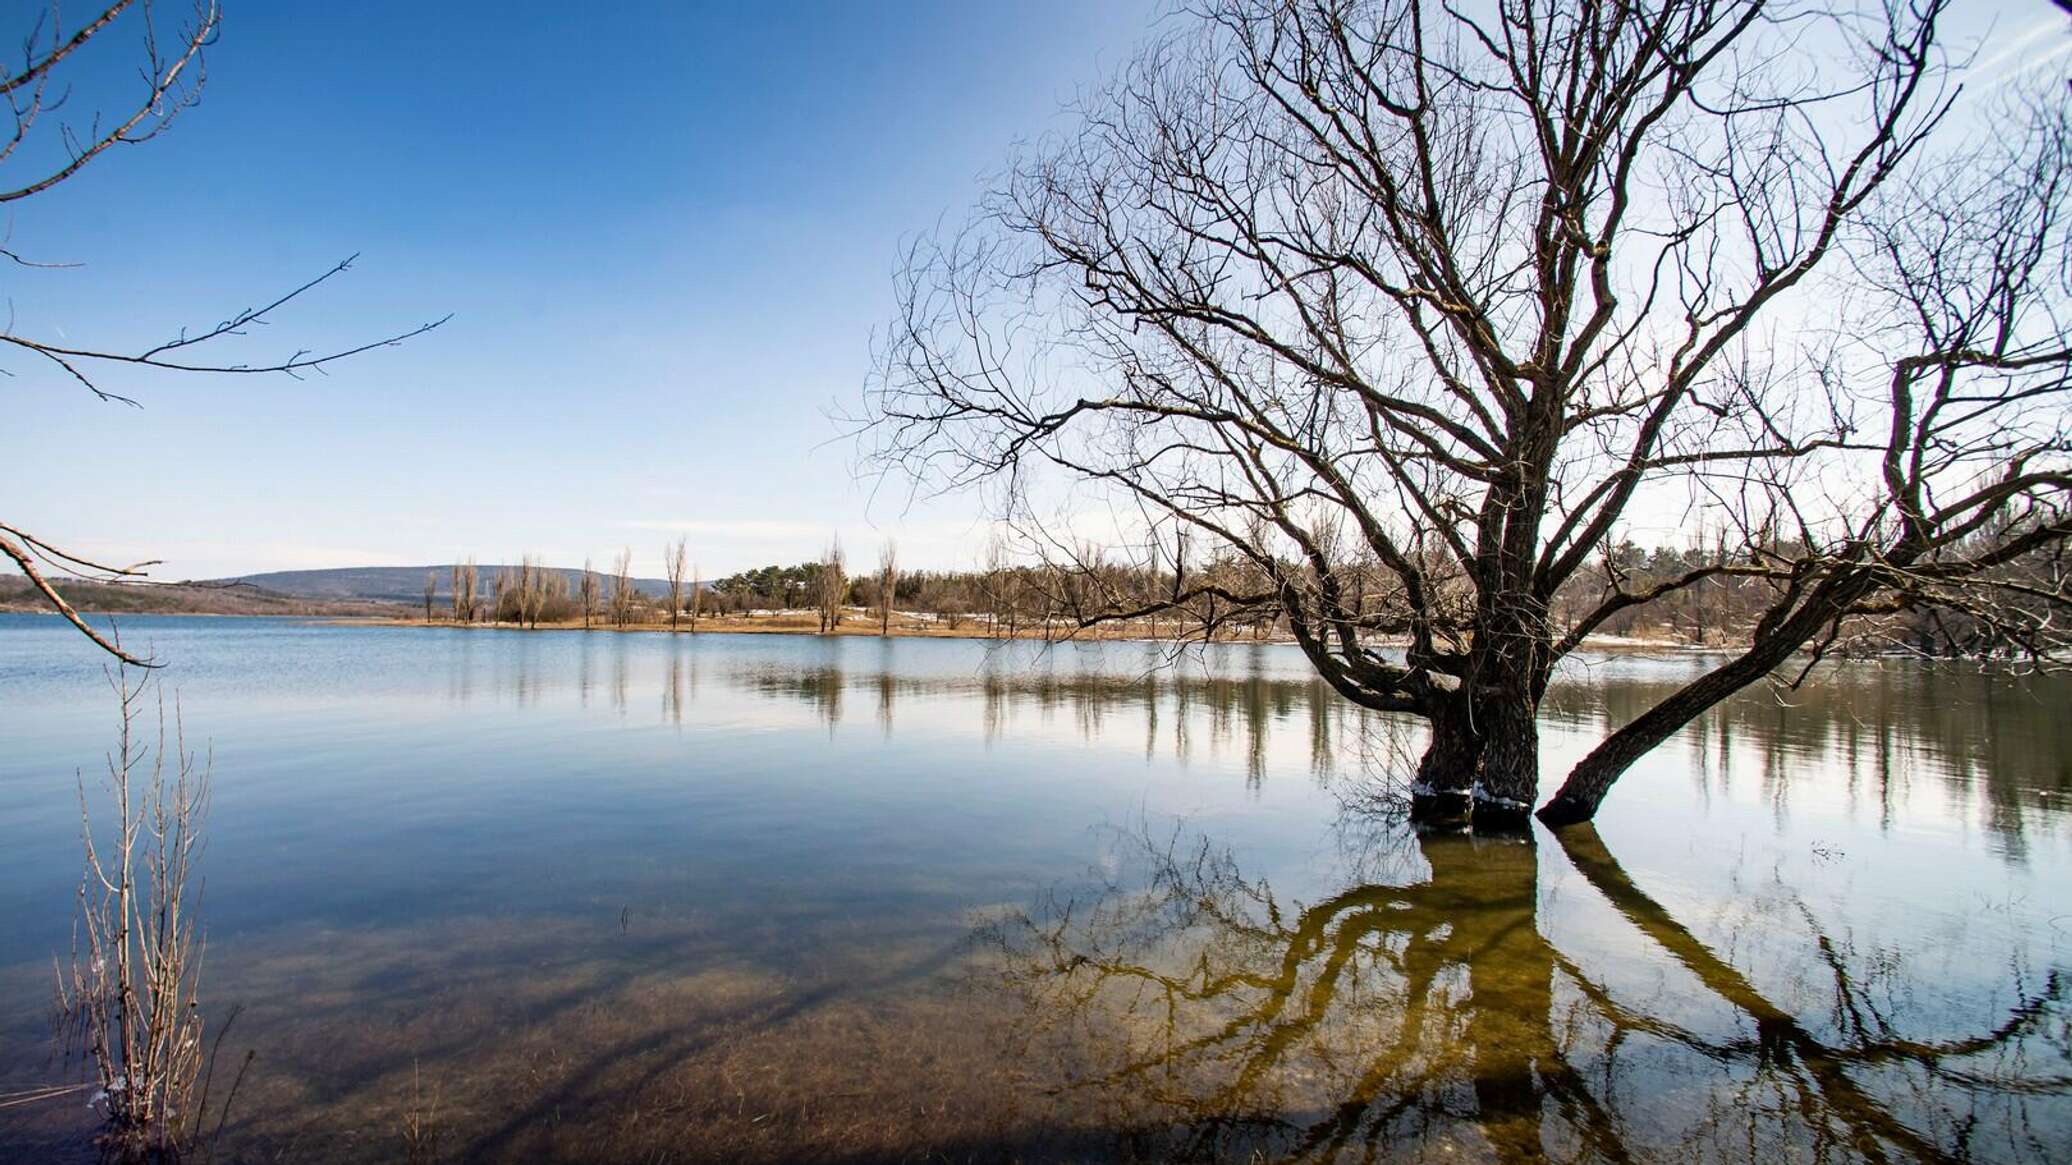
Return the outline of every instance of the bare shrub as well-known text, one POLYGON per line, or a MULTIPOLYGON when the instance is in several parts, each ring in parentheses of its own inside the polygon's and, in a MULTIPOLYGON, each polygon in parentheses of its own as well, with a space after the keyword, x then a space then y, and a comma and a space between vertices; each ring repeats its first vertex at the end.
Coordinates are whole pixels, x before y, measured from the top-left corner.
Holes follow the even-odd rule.
POLYGON ((56 999, 60 1030, 90 1063, 99 1087, 93 1102, 105 1115, 104 1146, 118 1159, 172 1159, 200 1136, 200 1107, 192 1104, 204 1065, 204 1023, 196 994, 206 942, 197 928, 199 884, 194 875, 209 798, 210 762, 187 748, 177 700, 172 713, 170 743, 164 697, 145 680, 133 682, 128 667, 117 667, 109 676, 119 700, 120 732, 116 750, 108 755, 105 789, 114 816, 99 825, 82 776, 80 794, 85 864, 71 965, 59 968, 56 999), (141 724, 151 696, 156 696, 156 734, 141 724))
POLYGON ((427 1093, 418 1066, 413 1063, 411 1096, 402 1117, 405 1160, 409 1165, 427 1165, 438 1160, 442 1132, 439 1120, 439 1098, 436 1086, 427 1093))

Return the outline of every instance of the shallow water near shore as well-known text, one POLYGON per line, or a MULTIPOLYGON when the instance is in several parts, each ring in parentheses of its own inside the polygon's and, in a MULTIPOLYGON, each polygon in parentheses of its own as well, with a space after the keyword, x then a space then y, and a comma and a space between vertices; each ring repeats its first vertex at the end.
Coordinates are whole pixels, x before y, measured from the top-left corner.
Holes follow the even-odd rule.
MULTIPOLYGON (((1384 795, 1415 758, 1419 729, 1330 695, 1291 647, 1235 645, 1170 659, 1158 645, 458 630, 138 617, 123 632, 164 659, 190 744, 213 748, 203 1003, 230 1066, 253 1056, 216 1146, 218 1161, 404 1160, 406 1121, 436 1131, 436 1160, 684 1162, 714 1160, 2066 1160, 2072 1145, 2072 683, 1898 663, 1836 665, 1795 693, 1750 692, 1699 722, 1624 778, 1593 828, 1506 842, 1412 833, 1384 795)), ((99 659, 53 619, 0 617, 0 1095, 80 1077, 50 1051, 51 957, 68 952, 79 863, 77 770, 92 796, 116 714, 99 659)), ((1691 657, 1621 653, 1580 659, 1549 694, 1547 773, 1695 672, 1691 657)), ((71 1099, 0 1109, 0 1160, 90 1160, 90 1111, 71 1099)))

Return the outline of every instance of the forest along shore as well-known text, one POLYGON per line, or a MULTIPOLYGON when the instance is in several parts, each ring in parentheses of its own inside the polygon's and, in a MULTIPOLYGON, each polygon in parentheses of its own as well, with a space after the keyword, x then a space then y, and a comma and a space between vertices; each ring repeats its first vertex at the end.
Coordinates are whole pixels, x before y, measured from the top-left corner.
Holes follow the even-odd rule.
MULTIPOLYGON (((1064 641, 1204 643, 1199 624, 1177 625, 1170 620, 1160 629, 1145 625, 1104 624, 1082 628, 1061 622, 1047 628, 1026 621, 1010 629, 1005 623, 989 627, 985 616, 968 617, 949 625, 926 615, 899 613, 888 629, 881 629, 876 612, 858 608, 832 630, 820 630, 818 612, 808 609, 701 616, 694 628, 686 620, 673 627, 666 621, 634 621, 619 625, 600 619, 587 626, 580 621, 543 621, 535 625, 515 621, 460 623, 440 618, 428 623, 421 617, 339 617, 329 620, 340 625, 381 625, 494 630, 583 631, 698 634, 785 634, 962 639, 1015 639, 1064 641)), ((1719 652, 1731 645, 1696 644, 1667 637, 1585 636, 1584 646, 1600 650, 1719 652)), ((1206 642, 1221 644, 1261 643, 1294 646, 1295 640, 1283 630, 1259 634, 1222 629, 1206 642)))
MULTIPOLYGON (((831 627, 823 625, 823 612, 814 608, 766 608, 680 613, 673 624, 666 613, 647 605, 619 619, 604 605, 590 617, 489 618, 486 610, 474 620, 457 620, 443 594, 428 620, 421 605, 385 600, 300 596, 252 586, 216 583, 108 584, 69 580, 65 591, 78 610, 89 615, 140 617, 176 616, 317 618, 342 624, 451 628, 682 633, 809 634, 970 639, 1088 640, 1124 642, 1294 643, 1286 628, 1259 623, 1221 625, 1206 637, 1200 620, 1150 617, 1078 626, 1068 619, 1043 620, 1023 613, 893 610, 889 619, 872 606, 845 606, 831 627)), ((1701 643, 1687 633, 1591 634, 1584 644, 1602 650, 1719 650, 1727 646, 1710 635, 1701 643)), ((34 614, 60 618, 23 580, 0 579, 0 614, 34 614)))

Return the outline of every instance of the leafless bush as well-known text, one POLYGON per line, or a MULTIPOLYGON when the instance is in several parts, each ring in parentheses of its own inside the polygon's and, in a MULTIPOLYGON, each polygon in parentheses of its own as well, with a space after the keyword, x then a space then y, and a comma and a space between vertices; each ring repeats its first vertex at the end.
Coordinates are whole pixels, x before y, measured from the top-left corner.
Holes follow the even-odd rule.
POLYGON ((82 776, 80 791, 85 864, 71 966, 58 968, 57 1001, 60 1029, 87 1058, 100 1086, 93 1102, 106 1114, 105 1145, 118 1159, 171 1159, 200 1137, 201 1108, 193 1102, 204 1066, 204 1024, 196 993, 206 944, 197 927, 199 886, 193 870, 202 849, 202 827, 209 799, 210 762, 187 748, 177 702, 172 713, 170 743, 163 694, 156 694, 156 735, 141 724, 151 689, 148 680, 133 682, 126 666, 109 676, 119 700, 121 728, 116 750, 107 757, 106 791, 114 817, 99 824, 82 776))
POLYGON ((403 1114, 403 1136, 406 1154, 404 1159, 411 1165, 428 1165, 438 1159, 441 1134, 438 1091, 435 1086, 429 1093, 424 1089, 419 1069, 413 1064, 411 1099, 403 1114))

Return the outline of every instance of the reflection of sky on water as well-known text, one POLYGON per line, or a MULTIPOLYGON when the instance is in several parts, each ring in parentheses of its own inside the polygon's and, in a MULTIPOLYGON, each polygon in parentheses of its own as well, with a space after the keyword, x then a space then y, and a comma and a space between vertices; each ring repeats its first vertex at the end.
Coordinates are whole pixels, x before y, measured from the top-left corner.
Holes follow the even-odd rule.
MULTIPOLYGON (((341 1122, 415 1058, 467 1053, 484 1065, 468 1090, 478 1133, 508 1153, 557 1151, 503 1109, 556 1078, 574 1109, 717 1071, 764 1073, 777 1094, 796 1087, 769 1066, 845 1039, 903 1047, 903 1072, 988 1093, 1043 1092, 1040 1081, 1003 1082, 982 1039, 927 1061, 897 1034, 920 1023, 991 1030, 938 981, 969 959, 972 918, 1092 893, 1129 870, 1115 839, 1139 834, 1211 844, 1290 914, 1358 886, 1422 881, 1430 866, 1403 834, 1349 827, 1341 803, 1416 750, 1415 727, 1337 701, 1290 648, 1241 644, 1169 662, 1155 646, 725 635, 675 636, 323 627, 284 622, 135 619, 128 634, 168 656, 191 737, 214 744, 217 789, 206 865, 212 989, 250 1004, 242 1038, 274 1041, 276 1073, 260 1092, 341 1122), (519 1051, 484 1041, 509 1028, 519 1051)), ((1836 990, 1821 936, 1917 1038, 1954 1038, 1995 1021, 2072 958, 2056 898, 2072 880, 2072 733, 2060 680, 2023 688, 1968 672, 1851 665, 1783 697, 1759 691, 1726 706, 1633 771, 1609 801, 1599 828, 1623 875, 1780 1009, 1815 1016, 1836 990)), ((50 952, 64 949, 77 863, 73 769, 90 769, 107 745, 113 711, 97 663, 47 619, 0 617, 0 987, 0 1082, 40 1080, 41 1000, 50 952)), ((1623 1007, 1723 1041, 1749 1017, 1650 940, 1544 838, 1525 922, 1623 1007)), ((1698 666, 1671 655, 1602 657, 1571 668, 1549 698, 1549 772, 1698 666)), ((1100 1110, 997 1113, 973 1096, 971 1121, 1075 1137, 1113 1131, 1100 1110)), ((882 1146, 979 1132, 884 1126, 882 1146)), ((1672 1087, 1671 1075, 1641 1073, 1640 1096, 1672 1087)), ((895 1081, 854 1102, 896 1106, 895 1081)), ((1673 1085, 1718 1100, 1712 1082, 1686 1077, 1673 1085)))

